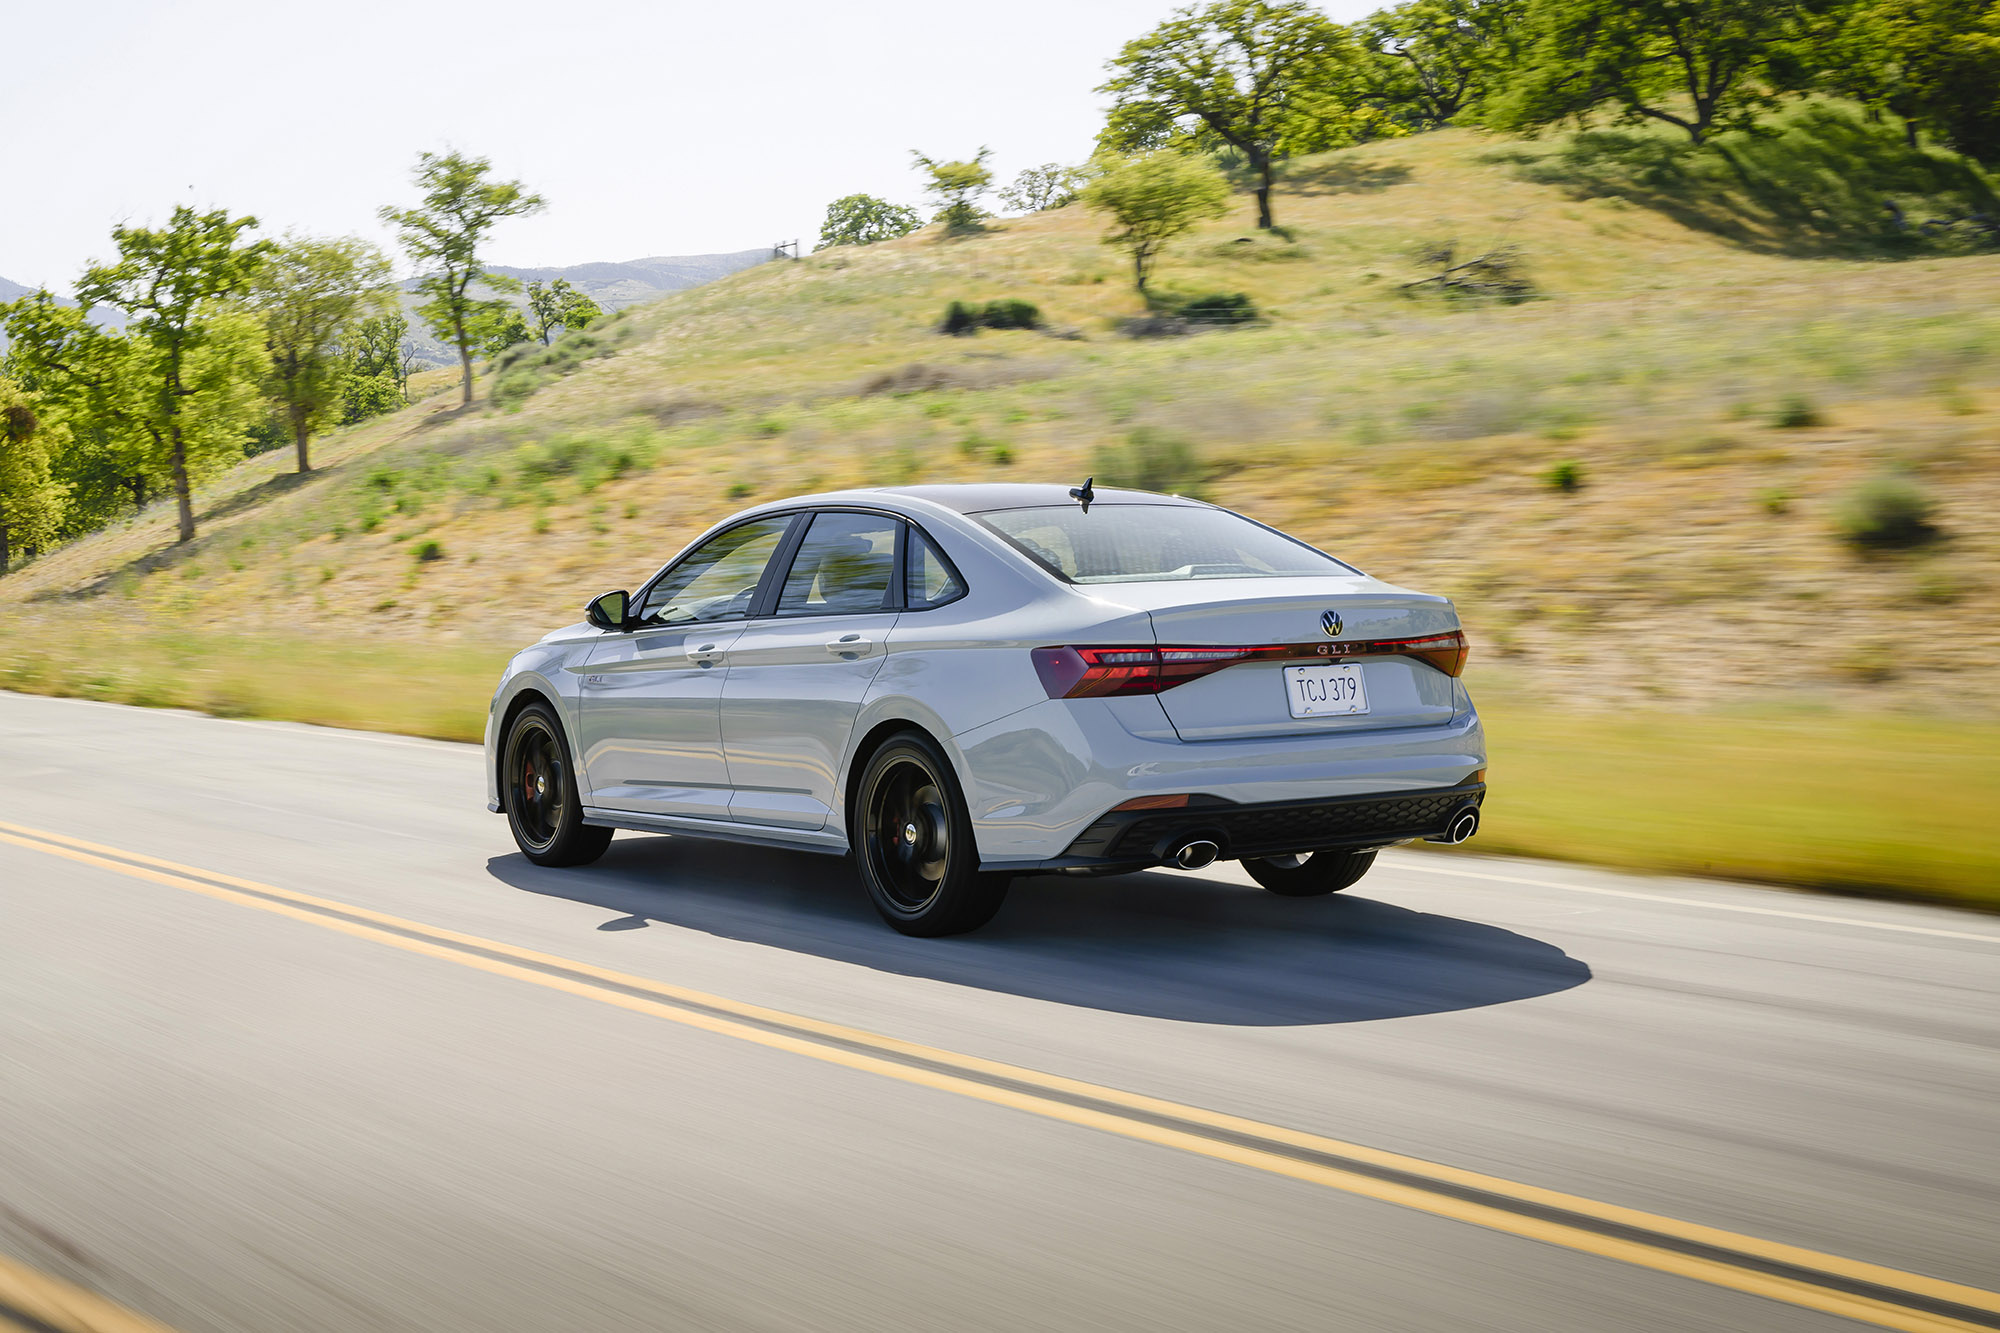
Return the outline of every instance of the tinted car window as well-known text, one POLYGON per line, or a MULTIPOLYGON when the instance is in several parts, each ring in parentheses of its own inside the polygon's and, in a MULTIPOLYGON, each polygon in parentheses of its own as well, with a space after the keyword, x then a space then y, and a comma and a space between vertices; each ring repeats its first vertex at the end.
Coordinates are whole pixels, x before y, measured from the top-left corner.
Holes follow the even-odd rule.
POLYGON ((907 535, 905 604, 914 610, 939 605, 955 599, 964 593, 964 584, 937 548, 925 535, 912 528, 907 535))
POLYGON ((891 591, 898 520, 878 515, 824 511, 814 516, 789 569, 776 611, 781 615, 833 614, 877 611, 894 607, 891 591))
POLYGON ((790 515, 784 515, 748 522, 718 534, 684 557, 649 590, 639 616, 642 624, 665 625, 737 619, 747 616, 765 568, 792 520, 790 515))
POLYGON ((1040 564, 1074 583, 1093 583, 1354 574, 1349 567, 1304 544, 1227 511, 1179 505, 1100 505, 1086 512, 1080 506, 1040 507, 990 512, 976 517, 1040 564))

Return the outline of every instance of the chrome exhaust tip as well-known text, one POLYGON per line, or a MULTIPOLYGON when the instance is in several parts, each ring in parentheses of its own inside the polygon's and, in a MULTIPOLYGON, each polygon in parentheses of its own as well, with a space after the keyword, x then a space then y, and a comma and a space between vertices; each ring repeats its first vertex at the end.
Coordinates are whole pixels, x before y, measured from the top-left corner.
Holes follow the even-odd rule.
POLYGON ((1219 846, 1213 841, 1198 839, 1184 844, 1173 853, 1173 862, 1182 869, 1199 869, 1214 863, 1219 853, 1219 846))
POLYGON ((1478 830, 1480 819, 1478 807, 1469 805, 1461 808, 1453 814, 1444 833, 1427 836, 1426 841, 1449 845, 1458 845, 1470 839, 1478 830))

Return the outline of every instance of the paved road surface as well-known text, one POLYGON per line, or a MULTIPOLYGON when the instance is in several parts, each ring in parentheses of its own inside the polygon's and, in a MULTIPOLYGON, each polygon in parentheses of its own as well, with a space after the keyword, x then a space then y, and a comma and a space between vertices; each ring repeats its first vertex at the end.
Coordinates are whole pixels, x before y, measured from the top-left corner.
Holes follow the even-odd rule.
POLYGON ((1767 1330, 2000 1325, 2000 920, 1970 914, 1456 855, 1394 853, 1351 893, 1321 901, 1280 901, 1233 872, 1022 881, 993 927, 963 940, 908 941, 876 923, 843 861, 625 834, 595 868, 549 872, 527 865, 482 803, 477 750, 436 743, 0 694, 0 1327, 71 1327, 19 1293, 40 1274, 180 1330, 1062 1329, 1767 1330))

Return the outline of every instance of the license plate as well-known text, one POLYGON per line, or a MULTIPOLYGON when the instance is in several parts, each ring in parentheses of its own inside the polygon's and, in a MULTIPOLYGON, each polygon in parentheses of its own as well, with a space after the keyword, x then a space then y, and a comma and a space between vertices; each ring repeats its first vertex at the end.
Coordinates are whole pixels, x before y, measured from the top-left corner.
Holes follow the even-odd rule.
POLYGON ((1320 665, 1290 666, 1283 669, 1291 717, 1302 718, 1363 714, 1368 711, 1360 662, 1320 665))

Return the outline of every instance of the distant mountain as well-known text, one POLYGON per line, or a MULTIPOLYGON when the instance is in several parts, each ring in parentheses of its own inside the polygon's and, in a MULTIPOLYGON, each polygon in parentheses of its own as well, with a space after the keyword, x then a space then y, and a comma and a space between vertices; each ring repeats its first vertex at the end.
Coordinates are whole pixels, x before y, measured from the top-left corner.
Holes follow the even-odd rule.
POLYGON ((688 256, 658 256, 616 263, 588 263, 562 268, 513 268, 496 266, 492 271, 521 280, 548 282, 561 277, 609 309, 616 309, 708 283, 772 258, 769 246, 729 253, 688 256))
MULTIPOLYGON (((491 271, 520 280, 548 282, 561 277, 611 311, 711 282, 770 259, 771 248, 760 247, 736 252, 687 256, 656 256, 621 262, 600 262, 550 268, 494 267, 491 271)), ((436 365, 454 364, 455 357, 420 328, 413 312, 415 279, 402 284, 402 303, 413 324, 409 339, 421 349, 421 359, 436 365)), ((35 290, 0 276, 0 302, 12 301, 35 290)), ((120 327, 124 323, 121 313, 100 307, 92 319, 108 327, 120 327)), ((0 331, 0 352, 5 350, 5 333, 0 331)))
MULTIPOLYGON (((770 259, 773 251, 767 246, 735 252, 688 256, 657 256, 621 262, 594 262, 565 267, 531 268, 492 266, 489 271, 521 281, 551 282, 561 277, 611 311, 709 283, 770 259)), ((411 321, 409 340, 421 349, 422 359, 436 365, 455 364, 455 355, 425 332, 414 315, 416 279, 402 283, 402 304, 411 321)), ((516 304, 525 307, 525 299, 516 297, 516 304)))
MULTIPOLYGON (((102 327, 111 328, 122 328, 126 322, 123 312, 107 307, 99 307, 91 314, 92 321, 102 327)), ((37 290, 0 277, 0 303, 10 302, 37 290)), ((4 353, 8 341, 4 329, 0 329, 0 353, 4 353)), ((72 306, 77 304, 68 297, 57 296, 61 305, 72 306)))

